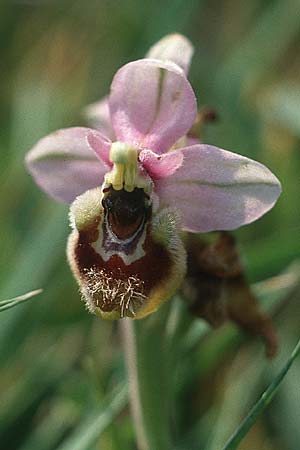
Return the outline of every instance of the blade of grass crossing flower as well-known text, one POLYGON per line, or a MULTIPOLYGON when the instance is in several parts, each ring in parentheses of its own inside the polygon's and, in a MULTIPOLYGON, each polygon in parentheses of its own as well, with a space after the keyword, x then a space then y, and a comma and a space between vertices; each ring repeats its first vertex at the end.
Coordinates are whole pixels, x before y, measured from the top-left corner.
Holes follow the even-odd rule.
POLYGON ((0 312, 9 309, 26 301, 39 294, 44 291, 42 289, 39 289, 32 291, 20 296, 16 297, 6 300, 0 301, 0 312))
POLYGON ((225 445, 222 450, 233 450, 237 449, 240 443, 257 420, 260 415, 265 409, 271 401, 276 393, 281 383, 284 379, 295 359, 299 355, 300 351, 300 340, 299 340, 286 364, 285 365, 277 376, 262 395, 258 401, 254 406, 228 441, 225 445))

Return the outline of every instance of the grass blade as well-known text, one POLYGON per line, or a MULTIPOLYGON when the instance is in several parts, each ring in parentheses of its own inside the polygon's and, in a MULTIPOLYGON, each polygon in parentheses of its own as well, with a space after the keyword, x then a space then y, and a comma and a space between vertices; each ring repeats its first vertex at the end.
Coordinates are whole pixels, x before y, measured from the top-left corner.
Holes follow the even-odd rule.
POLYGON ((300 340, 299 340, 286 364, 285 365, 277 376, 262 395, 258 401, 253 407, 249 413, 242 422, 230 438, 225 445, 222 450, 236 450, 238 446, 242 440, 246 435, 251 428, 255 423, 259 416, 265 409, 271 401, 294 361, 300 352, 300 340))
POLYGON ((11 308, 22 303, 43 292, 43 290, 42 289, 38 289, 33 291, 32 291, 17 297, 1 301, 0 302, 0 312, 11 308))

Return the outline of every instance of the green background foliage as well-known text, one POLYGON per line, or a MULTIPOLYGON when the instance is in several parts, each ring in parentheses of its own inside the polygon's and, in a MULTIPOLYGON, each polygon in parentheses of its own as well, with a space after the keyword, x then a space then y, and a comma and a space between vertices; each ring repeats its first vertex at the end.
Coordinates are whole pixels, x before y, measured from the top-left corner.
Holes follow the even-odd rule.
MULTIPOLYGON (((169 305, 176 318, 171 342, 160 353, 159 336, 155 336, 156 346, 149 344, 153 328, 148 319, 138 323, 143 332, 139 350, 146 361, 142 369, 152 371, 151 399, 162 391, 159 363, 164 359, 166 368, 164 381, 169 397, 171 415, 170 428, 176 450, 219 450, 267 385, 271 382, 288 357, 299 336, 299 267, 296 263, 300 248, 299 200, 300 124, 300 4, 298 0, 212 0, 166 0, 161 2, 132 0, 29 0, 1 1, 0 7, 1 84, 0 89, 1 220, 0 225, 0 298, 5 299, 42 287, 45 292, 35 299, 1 314, 0 333, 1 386, 0 427, 1 448, 12 450, 134 450, 136 444, 128 404, 122 342, 116 323, 100 321, 86 312, 66 262, 65 247, 68 231, 67 207, 57 204, 37 189, 23 165, 24 154, 40 137, 58 128, 84 124, 82 109, 108 92, 113 73, 125 62, 143 57, 150 45, 169 32, 181 32, 190 38, 196 49, 190 75, 200 106, 208 105, 216 109, 220 118, 219 123, 206 127, 204 141, 256 159, 267 165, 282 181, 283 193, 276 207, 261 220, 236 232, 249 277, 267 308, 276 305, 275 323, 281 342, 279 356, 272 362, 265 360, 261 342, 247 340, 231 325, 212 332, 202 321, 191 319, 178 297, 169 305)), ((277 396, 243 441, 242 450, 298 450, 300 439, 300 361, 296 360, 277 396)), ((152 425, 160 433, 154 409, 152 425)))

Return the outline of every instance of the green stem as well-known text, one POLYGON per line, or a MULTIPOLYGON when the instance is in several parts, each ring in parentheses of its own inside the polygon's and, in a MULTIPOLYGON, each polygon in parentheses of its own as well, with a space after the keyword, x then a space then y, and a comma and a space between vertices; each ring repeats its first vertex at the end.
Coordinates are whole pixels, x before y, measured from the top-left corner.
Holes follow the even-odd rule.
POLYGON ((159 314, 155 314, 145 319, 137 321, 130 319, 122 319, 121 323, 128 375, 130 397, 133 419, 136 430, 137 441, 139 450, 171 450, 172 446, 170 427, 170 378, 167 346, 166 327, 166 321, 169 311, 169 307, 165 307, 160 310, 159 314))
POLYGON ((137 366, 138 366, 137 359, 136 337, 133 320, 129 319, 123 319, 121 322, 122 335, 125 352, 126 363, 128 376, 129 388, 130 402, 132 415, 135 426, 137 441, 139 450, 149 450, 149 444, 147 440, 140 394, 140 387, 137 366))

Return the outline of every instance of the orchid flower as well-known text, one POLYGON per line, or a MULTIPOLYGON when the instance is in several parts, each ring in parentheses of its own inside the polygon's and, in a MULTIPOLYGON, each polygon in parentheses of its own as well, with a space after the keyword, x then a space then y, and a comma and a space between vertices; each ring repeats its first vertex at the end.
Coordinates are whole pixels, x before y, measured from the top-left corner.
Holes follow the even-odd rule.
POLYGON ((280 183, 270 170, 258 162, 211 145, 198 144, 187 147, 185 137, 193 124, 197 113, 195 94, 186 76, 190 55, 173 50, 167 59, 154 45, 151 57, 128 63, 119 69, 112 82, 108 103, 111 132, 106 136, 98 130, 82 127, 61 129, 41 139, 28 154, 26 160, 28 169, 42 189, 58 201, 70 203, 70 219, 73 230, 68 241, 68 260, 89 310, 106 319, 116 319, 124 317, 142 318, 153 312, 179 288, 186 273, 186 254, 181 235, 182 230, 194 233, 233 229, 254 221, 271 209, 280 194, 280 183))

